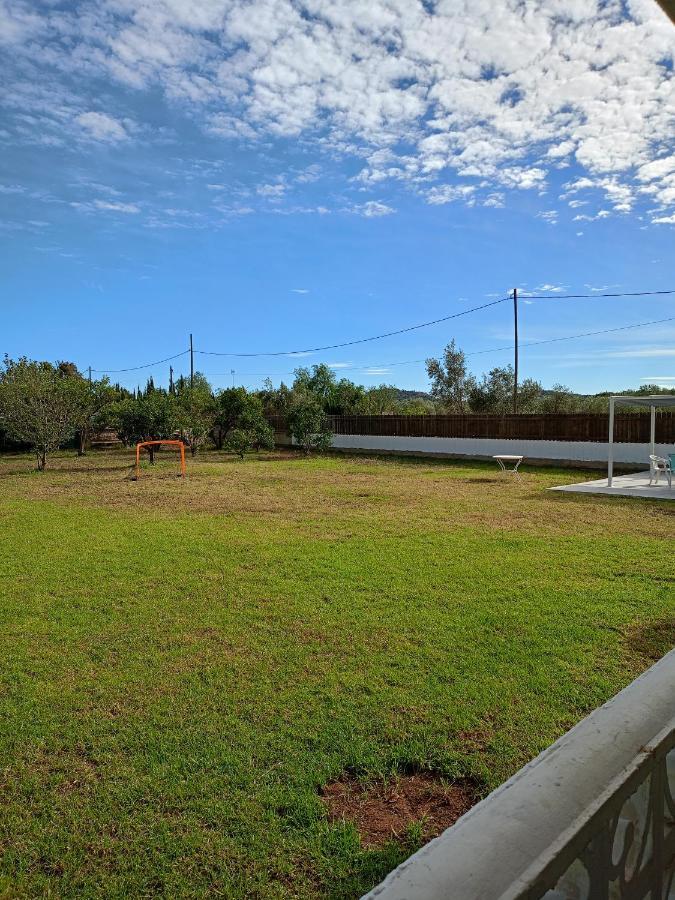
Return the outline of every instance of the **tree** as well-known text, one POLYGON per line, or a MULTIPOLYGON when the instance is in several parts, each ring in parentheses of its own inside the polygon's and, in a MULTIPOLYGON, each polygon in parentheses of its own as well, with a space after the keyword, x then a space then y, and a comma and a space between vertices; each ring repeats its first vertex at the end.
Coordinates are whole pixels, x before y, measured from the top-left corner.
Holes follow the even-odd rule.
POLYGON ((36 362, 23 357, 15 361, 6 356, 4 360, 4 368, 0 374, 0 417, 3 427, 11 438, 29 445, 35 454, 38 472, 46 468, 47 456, 72 437, 76 427, 78 411, 77 400, 68 375, 61 374, 57 368, 48 362, 36 362))
POLYGON ((229 388, 221 391, 217 398, 218 410, 216 422, 221 434, 221 446, 224 438, 225 447, 243 458, 246 452, 251 450, 274 449, 274 432, 265 418, 262 398, 241 388, 229 388))
POLYGON ((465 354, 455 343, 454 338, 445 348, 442 359, 430 358, 426 360, 427 374, 431 381, 431 393, 433 398, 442 403, 448 412, 461 414, 467 410, 467 397, 469 393, 475 386, 475 378, 467 373, 465 354))
MULTIPOLYGON (((111 424, 115 429, 120 439, 127 446, 143 441, 169 439, 177 429, 176 400, 163 390, 155 389, 147 396, 123 400, 110 404, 107 410, 111 424)), ((154 448, 149 448, 151 464, 154 462, 154 448)))
POLYGON ((225 389, 219 392, 216 398, 216 414, 214 418, 213 433, 217 449, 222 449, 224 439, 228 432, 234 429, 248 402, 248 393, 244 387, 234 388, 225 389))
POLYGON ((331 448, 333 436, 328 424, 327 416, 318 400, 308 395, 299 395, 294 401, 288 413, 288 423, 289 431, 296 444, 301 447, 307 456, 313 450, 323 451, 331 448))
MULTIPOLYGON (((100 380, 87 380, 76 370, 66 377, 68 388, 72 394, 75 407, 75 423, 78 440, 78 456, 84 455, 93 430, 99 422, 102 412, 112 400, 116 392, 110 385, 107 377, 100 380)), ((60 364, 58 369, 62 371, 63 364, 60 364)))
POLYGON ((537 411, 543 413, 569 413, 578 412, 581 407, 581 398, 564 385, 556 383, 550 390, 542 392, 538 400, 537 407, 537 411))
POLYGON ((195 456, 198 448, 207 440, 216 419, 217 407, 209 383, 203 375, 195 373, 193 387, 186 384, 182 385, 178 390, 174 389, 176 396, 176 413, 177 423, 190 449, 191 455, 195 456))
POLYGON ((274 448, 274 434, 270 425, 263 420, 258 422, 252 427, 241 427, 232 429, 228 434, 226 440, 227 448, 244 459, 246 452, 254 449, 258 451, 263 449, 270 450, 274 448))
POLYGON ((336 415, 348 414, 357 411, 362 404, 365 396, 365 389, 347 379, 337 380, 335 373, 330 367, 322 363, 312 367, 311 371, 306 368, 300 368, 295 371, 295 378, 292 390, 294 396, 310 396, 319 404, 326 413, 336 415))
POLYGON ((309 394, 324 408, 329 404, 336 384, 335 372, 326 365, 322 363, 312 366, 311 372, 308 368, 301 367, 295 370, 295 376, 292 390, 296 394, 309 394))
POLYGON ((382 384, 378 386, 367 389, 363 398, 360 411, 366 414, 374 415, 391 414, 398 410, 399 406, 399 391, 395 386, 382 384))
MULTIPOLYGON (((483 375, 481 381, 474 383, 469 391, 469 400, 472 411, 487 413, 507 414, 512 412, 515 377, 514 368, 510 365, 506 367, 495 367, 487 375, 483 375)), ((541 384, 531 379, 526 379, 518 385, 518 404, 520 412, 526 412, 534 410, 540 397, 542 390, 541 384)))
POLYGON ((263 405, 263 410, 266 415, 285 415, 290 407, 292 400, 292 393, 291 389, 287 387, 285 383, 281 382, 279 388, 275 389, 270 378, 266 378, 263 384, 263 388, 256 393, 263 405))

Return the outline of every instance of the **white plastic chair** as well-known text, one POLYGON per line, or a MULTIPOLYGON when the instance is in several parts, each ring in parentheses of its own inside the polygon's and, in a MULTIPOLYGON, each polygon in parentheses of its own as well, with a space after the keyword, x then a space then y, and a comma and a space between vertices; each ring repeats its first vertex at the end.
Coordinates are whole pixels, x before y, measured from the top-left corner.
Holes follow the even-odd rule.
POLYGON ((669 488, 672 489, 672 470, 670 460, 656 455, 650 455, 650 474, 649 485, 657 485, 661 474, 665 474, 669 488))

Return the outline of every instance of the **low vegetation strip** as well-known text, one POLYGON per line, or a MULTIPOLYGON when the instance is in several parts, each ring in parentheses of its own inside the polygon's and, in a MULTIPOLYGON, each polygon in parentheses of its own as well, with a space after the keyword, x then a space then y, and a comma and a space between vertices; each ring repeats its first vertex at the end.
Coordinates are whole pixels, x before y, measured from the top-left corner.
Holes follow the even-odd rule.
POLYGON ((501 478, 489 464, 265 454, 244 461, 210 451, 188 462, 188 479, 176 479, 174 460, 162 454, 145 479, 128 481, 131 453, 118 451, 81 457, 58 454, 45 473, 34 473, 30 456, 0 457, 1 576, 0 896, 353 898, 371 887, 427 837, 436 806, 373 840, 362 812, 326 806, 335 784, 350 784, 351 797, 374 799, 381 785, 405 785, 404 776, 486 793, 672 645, 675 605, 670 547, 674 520, 669 509, 647 502, 551 494, 545 489, 579 474, 525 470, 522 481, 501 478))

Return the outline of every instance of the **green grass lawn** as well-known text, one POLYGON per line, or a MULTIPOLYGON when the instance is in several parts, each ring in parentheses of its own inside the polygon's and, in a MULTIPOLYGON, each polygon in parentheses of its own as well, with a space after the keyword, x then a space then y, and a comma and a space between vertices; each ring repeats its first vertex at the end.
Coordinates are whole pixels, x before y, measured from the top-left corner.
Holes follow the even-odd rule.
POLYGON ((136 483, 127 480, 131 454, 110 452, 78 459, 62 454, 45 474, 33 474, 29 457, 0 458, 0 897, 358 897, 419 845, 419 827, 378 849, 365 849, 353 824, 328 820, 319 789, 346 772, 373 783, 401 772, 431 771, 447 779, 472 779, 485 794, 672 646, 675 620, 672 504, 550 493, 546 487, 586 477, 576 471, 526 470, 521 481, 498 476, 493 465, 349 457, 310 459, 280 455, 238 461, 212 452, 188 463, 189 478, 176 480, 168 453, 136 483))

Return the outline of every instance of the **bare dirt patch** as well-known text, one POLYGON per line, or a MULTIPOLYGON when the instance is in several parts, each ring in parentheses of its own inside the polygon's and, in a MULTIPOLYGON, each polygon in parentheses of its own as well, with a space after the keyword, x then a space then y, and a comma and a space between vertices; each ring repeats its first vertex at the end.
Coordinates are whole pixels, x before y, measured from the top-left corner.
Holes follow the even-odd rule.
POLYGON ((330 821, 353 822, 359 833, 364 848, 377 848, 389 842, 405 839, 411 826, 420 824, 424 841, 431 840, 454 823, 478 801, 476 786, 468 782, 445 782, 426 772, 407 775, 401 775, 390 781, 364 784, 353 778, 344 777, 325 786, 321 793, 330 821))
POLYGON ((628 650, 650 664, 657 662, 663 656, 675 647, 675 614, 661 618, 649 620, 633 626, 625 633, 625 642, 628 650))

